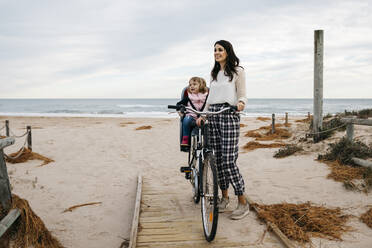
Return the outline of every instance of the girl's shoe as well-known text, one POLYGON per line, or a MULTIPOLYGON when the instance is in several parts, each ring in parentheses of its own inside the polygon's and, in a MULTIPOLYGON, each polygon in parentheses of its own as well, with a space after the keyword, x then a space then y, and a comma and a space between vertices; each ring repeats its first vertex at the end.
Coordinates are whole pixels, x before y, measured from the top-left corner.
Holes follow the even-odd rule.
POLYGON ((182 137, 181 146, 189 146, 188 142, 189 138, 188 136, 184 136, 182 137))

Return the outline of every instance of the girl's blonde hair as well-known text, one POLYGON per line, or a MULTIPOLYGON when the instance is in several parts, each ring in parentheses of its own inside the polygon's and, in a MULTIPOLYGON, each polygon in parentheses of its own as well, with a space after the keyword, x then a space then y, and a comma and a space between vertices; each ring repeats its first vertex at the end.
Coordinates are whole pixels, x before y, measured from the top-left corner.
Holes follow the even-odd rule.
MULTIPOLYGON (((206 85, 206 81, 203 78, 199 77, 192 77, 189 81, 189 82, 194 81, 198 82, 199 84, 199 91, 200 93, 204 93, 208 92, 208 89, 206 85)), ((189 89, 188 90, 189 92, 189 89)))

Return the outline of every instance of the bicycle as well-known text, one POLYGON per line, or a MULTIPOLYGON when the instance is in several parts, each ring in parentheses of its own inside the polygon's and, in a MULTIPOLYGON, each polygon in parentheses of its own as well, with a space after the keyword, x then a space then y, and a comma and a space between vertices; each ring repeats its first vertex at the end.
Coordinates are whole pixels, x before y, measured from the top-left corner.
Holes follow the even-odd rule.
MULTIPOLYGON (((179 168, 181 172, 185 173, 186 179, 190 180, 193 192, 193 199, 196 204, 201 200, 201 211, 204 234, 207 241, 210 242, 214 239, 216 234, 218 221, 218 181, 215 154, 208 144, 208 120, 202 122, 200 127, 196 127, 192 130, 190 146, 188 157, 188 166, 179 168)), ((227 107, 216 112, 202 112, 194 110, 193 108, 182 105, 177 106, 173 105, 168 105, 168 109, 175 109, 185 114, 187 110, 191 111, 204 117, 211 115, 219 114, 225 111, 235 111, 237 110, 236 106, 227 107)))

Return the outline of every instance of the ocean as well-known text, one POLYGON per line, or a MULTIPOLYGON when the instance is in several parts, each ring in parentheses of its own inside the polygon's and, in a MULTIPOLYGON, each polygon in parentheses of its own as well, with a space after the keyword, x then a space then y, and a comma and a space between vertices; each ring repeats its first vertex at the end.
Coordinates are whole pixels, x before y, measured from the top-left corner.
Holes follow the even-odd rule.
MULTIPOLYGON (((179 99, 0 99, 0 115, 15 116, 45 116, 68 117, 162 117, 177 117, 178 115, 172 110, 167 110, 167 105, 175 105, 179 99)), ((270 116, 274 113, 279 116, 284 115, 286 111, 291 116, 305 116, 308 112, 313 113, 313 99, 249 99, 244 113, 248 116, 254 117, 259 116, 270 116)), ((358 110, 368 108, 372 108, 372 98, 368 99, 324 99, 323 108, 324 115, 353 110, 358 110)))

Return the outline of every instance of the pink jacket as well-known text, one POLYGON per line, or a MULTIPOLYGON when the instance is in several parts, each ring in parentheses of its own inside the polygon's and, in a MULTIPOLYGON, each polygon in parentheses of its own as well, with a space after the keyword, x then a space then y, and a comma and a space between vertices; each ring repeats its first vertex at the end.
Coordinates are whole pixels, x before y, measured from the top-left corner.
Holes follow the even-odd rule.
MULTIPOLYGON (((196 110, 200 111, 204 104, 206 100, 208 93, 198 93, 196 94, 192 93, 188 93, 189 100, 191 101, 194 106, 195 106, 196 110)), ((186 115, 192 116, 195 119, 197 119, 197 115, 194 113, 190 111, 187 111, 186 115)), ((191 107, 192 107, 189 101, 188 106, 191 107)))

